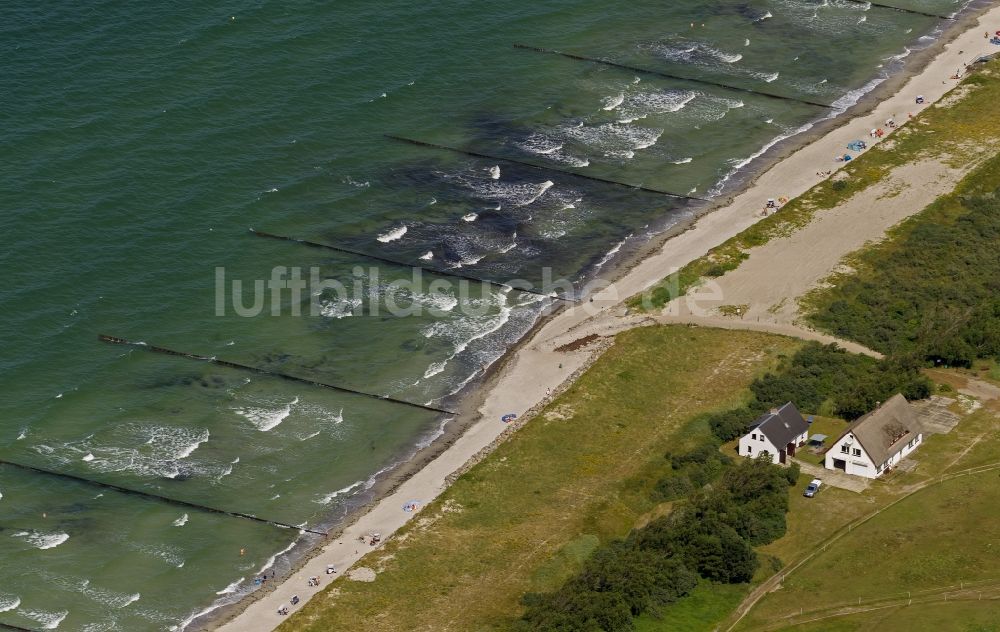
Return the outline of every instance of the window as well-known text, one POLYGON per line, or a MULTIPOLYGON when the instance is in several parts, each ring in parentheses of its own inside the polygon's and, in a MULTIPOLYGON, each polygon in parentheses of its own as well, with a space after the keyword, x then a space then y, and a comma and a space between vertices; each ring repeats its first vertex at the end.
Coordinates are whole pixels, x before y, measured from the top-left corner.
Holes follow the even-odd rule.
POLYGON ((858 457, 860 457, 862 453, 861 449, 857 448, 854 448, 852 452, 853 456, 858 457))
POLYGON ((757 438, 756 433, 751 433, 751 438, 752 440, 756 440, 757 438))
POLYGON ((747 452, 748 454, 752 453, 753 450, 752 446, 747 446, 747 452))
POLYGON ((846 444, 845 444, 841 446, 841 452, 844 454, 848 454, 849 452, 849 446, 846 444))

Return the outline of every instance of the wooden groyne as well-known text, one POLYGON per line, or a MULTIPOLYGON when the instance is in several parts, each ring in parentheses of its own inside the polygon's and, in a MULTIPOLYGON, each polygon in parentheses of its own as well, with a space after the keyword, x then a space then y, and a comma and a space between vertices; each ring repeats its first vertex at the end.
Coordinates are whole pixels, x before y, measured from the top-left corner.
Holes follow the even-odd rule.
POLYGON ((160 495, 155 493, 137 490, 87 478, 82 476, 50 470, 43 468, 0 459, 0 465, 6 465, 28 471, 77 482, 104 489, 108 489, 129 495, 139 496, 178 506, 206 512, 225 515, 287 529, 295 529, 318 535, 328 535, 325 532, 297 526, 282 522, 263 518, 250 514, 216 508, 196 503, 160 495))
POLYGON ((386 137, 390 139, 419 146, 457 153, 490 161, 511 163, 537 170, 557 173, 568 176, 649 193, 691 201, 710 202, 707 199, 678 194, 657 189, 625 183, 546 166, 539 165, 515 159, 493 156, 479 152, 442 145, 395 135, 387 134, 386 137))
POLYGON ((119 337, 100 334, 98 337, 100 341, 111 344, 128 345, 154 352, 207 362, 222 366, 280 378, 345 393, 407 406, 437 413, 452 415, 457 414, 452 411, 413 402, 375 394, 321 382, 314 380, 220 359, 148 344, 144 342, 137 342, 119 337))
POLYGON ((632 72, 705 85, 709 85, 729 90, 752 94, 778 100, 797 102, 826 109, 834 109, 832 105, 812 101, 800 98, 764 92, 748 88, 731 85, 706 79, 682 76, 660 71, 636 67, 604 59, 589 57, 561 51, 530 46, 522 44, 513 44, 515 48, 519 49, 560 56, 579 61, 589 62, 627 70, 632 72))
POLYGON ((312 247, 325 249, 379 261, 396 266, 417 269, 433 274, 450 277, 502 288, 507 288, 521 292, 568 302, 577 302, 578 299, 569 298, 553 293, 546 293, 519 286, 471 276, 437 268, 407 263, 339 246, 312 241, 260 231, 251 228, 250 232, 260 237, 297 243, 312 247))
POLYGON ((906 13, 919 15, 938 19, 951 20, 955 19, 954 15, 949 16, 945 16, 913 9, 910 9, 873 2, 869 2, 868 0, 847 0, 850 2, 867 5, 880 8, 893 10, 906 13))

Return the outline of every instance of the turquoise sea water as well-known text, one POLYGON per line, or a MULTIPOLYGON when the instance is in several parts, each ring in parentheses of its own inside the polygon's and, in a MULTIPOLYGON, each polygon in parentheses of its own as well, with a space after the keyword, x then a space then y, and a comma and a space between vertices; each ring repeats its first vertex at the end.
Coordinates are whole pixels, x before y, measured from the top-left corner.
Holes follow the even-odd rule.
MULTIPOLYGON (((0 203, 4 247, 0 255, 0 458, 309 529, 325 530, 363 499, 378 475, 438 435, 447 415, 184 358, 98 342, 100 332, 253 365, 379 395, 450 409, 457 393, 529 328, 546 302, 530 294, 472 283, 468 297, 432 285, 433 274, 408 291, 391 285, 412 275, 409 268, 251 235, 250 227, 485 279, 542 282, 545 271, 576 284, 694 210, 683 199, 574 177, 566 171, 707 199, 731 188, 762 149, 851 104, 916 48, 928 45, 942 21, 842 0, 790 0, 637 2, 615 8, 598 2, 420 3, 174 3, 170 7, 106 1, 82 6, 15 1, 0 8, 0 148, 6 187, 0 203), (275 266, 296 267, 361 291, 317 297, 318 314, 293 316, 290 293, 279 296, 280 314, 239 317, 228 296, 218 316, 216 270, 248 287, 271 276, 275 266), (515 43, 614 61, 621 64, 835 106, 829 108, 514 48, 515 43), (498 157, 486 159, 390 140, 396 134, 498 157), (390 314, 390 303, 423 309, 404 319, 390 314)), ((266 568, 286 569, 282 551, 316 542, 307 534, 0 465, 0 622, 32 629, 167 630, 190 625, 195 614, 254 590, 252 579, 266 568)), ((960 8, 949 0, 901 0, 898 5, 946 15, 960 8)))

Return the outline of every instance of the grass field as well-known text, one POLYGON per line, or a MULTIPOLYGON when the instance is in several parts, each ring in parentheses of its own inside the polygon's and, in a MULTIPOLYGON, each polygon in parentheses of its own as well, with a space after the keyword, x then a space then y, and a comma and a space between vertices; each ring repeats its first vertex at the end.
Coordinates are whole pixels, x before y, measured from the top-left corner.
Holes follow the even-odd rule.
POLYGON ((636 620, 636 632, 702 632, 711 628, 712 624, 722 621, 744 597, 748 589, 746 585, 713 584, 709 582, 703 582, 689 595, 679 602, 665 609, 658 618, 645 614, 636 620))
MULTIPOLYGON (((736 628, 742 631, 790 629, 801 630, 935 629, 931 627, 880 627, 876 624, 889 608, 790 628, 791 623, 830 614, 839 608, 857 605, 859 597, 865 607, 907 597, 908 590, 917 601, 919 591, 927 591, 926 597, 939 598, 940 589, 978 581, 988 599, 961 607, 989 621, 998 611, 998 602, 989 597, 1000 597, 1000 521, 996 520, 1000 499, 1000 470, 994 470, 956 478, 922 488, 846 534, 783 580, 781 589, 765 596, 736 628)), ((775 555, 804 552, 825 542, 832 532, 831 528, 867 514, 942 474, 961 472, 968 468, 1000 462, 1000 425, 992 408, 982 408, 965 416, 957 428, 947 435, 932 435, 913 457, 918 466, 911 472, 899 472, 860 495, 831 488, 813 499, 794 498, 789 518, 800 523, 790 524, 789 536, 763 549, 775 555)), ((958 631, 978 628, 947 627, 958 631)))
MULTIPOLYGON (((693 421, 700 413, 742 405, 750 381, 800 346, 797 341, 765 334, 682 327, 653 327, 626 332, 588 372, 535 419, 459 480, 365 563, 379 573, 372 583, 338 580, 280 628, 284 632, 304 630, 448 630, 465 631, 505 629, 521 614, 520 598, 525 592, 552 590, 581 568, 581 563, 598 544, 623 535, 651 514, 664 509, 651 501, 653 485, 670 466, 663 453, 700 441, 709 429, 693 421)), ((731 592, 707 587, 669 616, 696 622, 700 609, 716 609, 723 615, 739 600, 738 587, 731 592)))
POLYGON ((1000 60, 995 60, 962 82, 958 88, 938 106, 928 108, 903 127, 892 134, 890 141, 875 146, 842 168, 836 176, 821 183, 787 204, 777 213, 763 219, 684 267, 647 293, 630 299, 629 304, 635 308, 657 308, 682 295, 708 277, 718 277, 740 265, 750 248, 762 245, 774 238, 789 234, 809 223, 817 212, 833 208, 856 194, 881 181, 896 167, 918 160, 937 158, 957 166, 980 160, 985 152, 991 152, 1000 137, 1000 130, 996 125, 996 104, 1000 98, 1000 60))
POLYGON ((798 632, 867 632, 877 630, 889 632, 901 631, 914 632, 930 631, 937 632, 1000 632, 1000 603, 994 596, 991 600, 979 601, 974 594, 969 596, 970 601, 939 602, 881 609, 876 611, 838 617, 786 627, 780 629, 798 632))

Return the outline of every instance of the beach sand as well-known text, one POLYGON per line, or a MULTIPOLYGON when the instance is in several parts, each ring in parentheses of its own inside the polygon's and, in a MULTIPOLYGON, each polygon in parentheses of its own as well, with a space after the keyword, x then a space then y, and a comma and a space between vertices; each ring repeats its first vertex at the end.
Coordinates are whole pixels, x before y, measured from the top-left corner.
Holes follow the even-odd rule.
MULTIPOLYGON (((473 423, 445 450, 375 504, 276 587, 217 628, 233 632, 270 631, 286 619, 276 612, 296 594, 302 599, 294 611, 374 548, 358 539, 377 531, 384 541, 420 511, 403 510, 414 499, 424 505, 440 495, 456 472, 484 455, 511 427, 499 421, 502 415, 512 412, 522 416, 559 390, 573 374, 590 363, 603 345, 591 344, 569 351, 555 349, 590 335, 607 336, 630 327, 659 322, 683 322, 684 315, 628 314, 620 302, 639 293, 759 220, 767 198, 798 197, 823 179, 816 171, 837 170, 832 158, 858 137, 870 141, 867 132, 895 114, 898 123, 940 99, 957 84, 950 78, 957 68, 997 49, 982 36, 1000 28, 1000 7, 989 10, 941 49, 925 68, 868 112, 851 118, 843 115, 834 129, 769 168, 745 190, 646 257, 610 286, 593 294, 590 301, 554 314, 514 351, 487 384, 473 423), (320 576, 319 588, 306 585, 310 576, 320 576), (338 575, 324 574, 328 564, 335 565, 338 575), (917 94, 926 97, 925 105, 915 105, 917 94)), ((746 327, 794 334, 794 304, 772 309, 782 298, 799 296, 835 269, 842 257, 870 240, 880 238, 888 228, 950 189, 964 172, 929 162, 898 169, 889 180, 906 185, 902 195, 877 199, 890 184, 883 183, 833 211, 820 213, 812 224, 792 235, 756 249, 740 268, 718 279, 724 293, 718 303, 750 305, 746 327), (876 203, 878 212, 867 212, 876 203)), ((827 341, 828 337, 814 333, 815 339, 827 341)))

